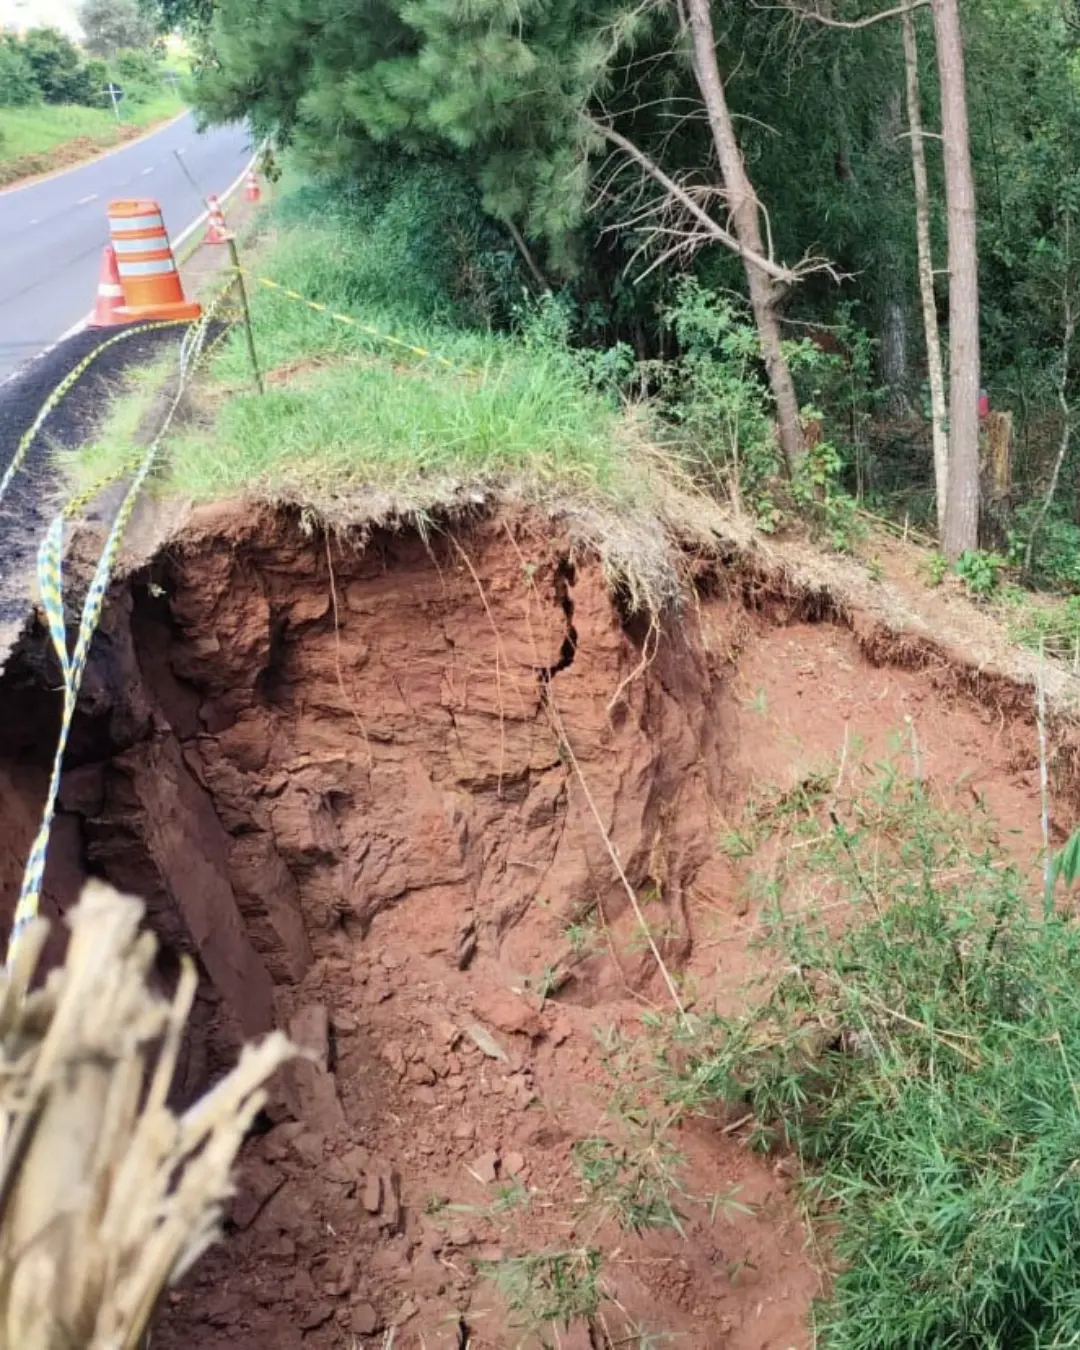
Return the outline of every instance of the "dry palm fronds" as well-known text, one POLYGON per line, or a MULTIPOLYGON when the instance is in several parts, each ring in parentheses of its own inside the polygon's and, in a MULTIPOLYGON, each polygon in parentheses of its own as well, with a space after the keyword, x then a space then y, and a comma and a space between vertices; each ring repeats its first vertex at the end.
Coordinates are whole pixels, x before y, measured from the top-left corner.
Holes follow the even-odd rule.
POLYGON ((29 992, 48 926, 39 919, 26 930, 11 968, 0 976, 0 1350, 136 1350, 164 1286, 180 1277, 218 1235, 223 1206, 230 1193, 230 1170, 248 1126, 265 1098, 261 1086, 294 1051, 280 1032, 245 1050, 232 1073, 179 1118, 165 1104, 196 985, 195 971, 186 963, 171 1004, 147 984, 157 945, 151 933, 140 930, 143 904, 99 882, 89 882, 68 919, 71 935, 66 964, 50 974, 43 988, 29 992))

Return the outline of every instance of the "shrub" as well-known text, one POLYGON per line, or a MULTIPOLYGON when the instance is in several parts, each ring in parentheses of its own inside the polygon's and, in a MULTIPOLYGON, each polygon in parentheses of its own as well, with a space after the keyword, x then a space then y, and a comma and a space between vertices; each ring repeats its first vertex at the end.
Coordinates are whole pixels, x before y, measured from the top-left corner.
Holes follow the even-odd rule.
POLYGON ((0 107, 22 107, 39 101, 40 93, 34 79, 34 72, 19 43, 11 37, 0 37, 0 107))
POLYGON ((964 551, 954 564, 954 570, 972 596, 983 600, 992 595, 998 590, 1001 572, 1006 560, 991 552, 976 549, 964 551))
POLYGON ((96 103, 98 93, 74 44, 56 29, 40 28, 26 31, 20 45, 22 52, 32 71, 35 84, 46 102, 58 104, 69 103, 96 103))
MULTIPOLYGON (((1033 551, 1030 581, 1037 586, 1061 590, 1080 589, 1080 528, 1059 512, 1051 512, 1040 526, 1033 551)), ((1041 508, 1039 503, 1032 502, 1018 508, 1009 537, 1009 560, 1019 566, 1025 562, 1028 542, 1041 508)))
POLYGON ((322 220, 332 222, 341 239, 341 251, 347 258, 349 300, 356 305, 412 310, 427 321, 459 323, 487 328, 506 327, 526 287, 512 242, 481 210, 478 194, 462 173, 436 159, 392 160, 376 156, 366 170, 346 180, 325 181, 292 194, 284 214, 285 221, 322 220))
POLYGON ((769 396, 759 371, 759 344, 755 328, 743 306, 729 296, 708 290, 691 277, 681 280, 664 320, 674 332, 682 352, 679 359, 655 367, 661 404, 693 458, 768 530, 780 521, 772 489, 781 464, 772 422, 769 396))
POLYGON ((123 85, 138 87, 150 91, 157 91, 162 83, 162 67, 160 62, 151 51, 129 49, 118 52, 111 62, 111 69, 117 81, 123 85))
POLYGON ((949 1346, 1028 1350, 1080 1342, 1080 965, 1080 929, 1069 914, 1046 913, 1002 853, 993 822, 981 810, 949 811, 923 786, 886 765, 851 800, 836 802, 831 775, 823 795, 804 796, 797 809, 755 819, 756 835, 799 836, 803 847, 787 852, 775 932, 785 969, 761 1005, 744 1019, 709 1021, 691 1039, 689 1066, 674 1079, 673 1092, 693 1101, 719 1096, 749 1102, 759 1124, 758 1145, 787 1144, 808 1168, 803 1195, 826 1224, 838 1268, 831 1298, 819 1311, 818 1343, 832 1350, 886 1350, 949 1346), (841 935, 799 904, 812 894, 851 901, 851 923, 841 935))

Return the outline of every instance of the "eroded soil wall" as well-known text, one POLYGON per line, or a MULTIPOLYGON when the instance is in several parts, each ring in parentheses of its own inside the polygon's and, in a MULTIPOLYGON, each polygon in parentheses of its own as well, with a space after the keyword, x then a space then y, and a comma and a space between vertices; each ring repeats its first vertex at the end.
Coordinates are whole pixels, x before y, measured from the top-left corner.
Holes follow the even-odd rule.
MULTIPOLYGON (((317 1056, 284 1075, 247 1158, 227 1241, 166 1304, 154 1344, 201 1349, 378 1343, 393 1324, 398 1345, 515 1345, 504 1307, 477 1269, 526 1251, 600 1240, 574 1228, 580 1183, 570 1163, 574 1144, 604 1132, 621 1042, 648 1009, 670 1010, 672 999, 630 905, 627 884, 641 901, 658 951, 688 1002, 731 1008, 756 960, 747 880, 717 842, 756 783, 794 781, 811 766, 898 752, 897 734, 916 729, 921 773, 986 803, 1029 853, 1039 844, 1034 734, 1019 705, 1006 717, 999 692, 980 701, 978 679, 816 603, 793 602, 715 567, 680 614, 659 625, 620 616, 595 565, 532 516, 504 517, 432 537, 377 534, 362 547, 307 531, 296 513, 205 516, 113 597, 94 650, 71 748, 46 881, 46 910, 61 913, 89 870, 145 898, 163 944, 160 979, 170 982, 179 952, 195 954, 204 976, 177 1095, 188 1099, 229 1062, 241 1039, 282 1023, 317 1056)), ((751 1156, 721 1120, 680 1131, 690 1205, 684 1238, 671 1231, 610 1238, 617 1257, 605 1276, 622 1330, 680 1334, 688 1346, 803 1346, 807 1305, 821 1284, 781 1168, 751 1156), (737 1192, 739 1206, 693 1205, 737 1192)), ((43 795, 58 713, 55 671, 42 634, 25 643, 0 682, 8 717, 0 731, 0 900, 9 912, 43 795)))

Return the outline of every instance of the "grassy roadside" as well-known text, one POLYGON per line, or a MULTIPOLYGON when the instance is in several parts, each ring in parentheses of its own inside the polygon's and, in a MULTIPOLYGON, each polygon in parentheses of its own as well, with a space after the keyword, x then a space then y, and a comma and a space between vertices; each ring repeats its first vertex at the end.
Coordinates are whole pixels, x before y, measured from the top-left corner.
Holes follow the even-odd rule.
POLYGON ((174 92, 164 92, 146 102, 126 105, 122 110, 123 121, 117 122, 112 112, 75 105, 43 105, 0 110, 0 187, 58 168, 74 165, 102 151, 134 138, 153 125, 167 121, 183 109, 183 100, 174 92))
MULTIPOLYGON (((395 268, 394 238, 328 214, 323 198, 286 192, 247 258, 256 342, 268 389, 262 398, 254 391, 243 334, 238 330, 215 354, 199 382, 193 420, 171 436, 163 489, 196 500, 248 495, 298 502, 331 518, 400 515, 422 518, 475 492, 498 488, 536 500, 560 500, 617 524, 625 542, 634 532, 634 514, 641 516, 636 539, 621 550, 634 559, 636 591, 657 597, 664 531, 657 528, 659 462, 636 417, 622 408, 591 363, 572 352, 543 304, 534 308, 514 335, 456 324, 448 307, 424 306, 418 281, 411 292, 395 268), (346 325, 258 283, 259 273, 358 321, 346 325)), ((78 487, 95 480, 128 458, 139 403, 147 404, 153 376, 139 376, 130 399, 117 401, 99 439, 69 463, 69 472, 78 487)))

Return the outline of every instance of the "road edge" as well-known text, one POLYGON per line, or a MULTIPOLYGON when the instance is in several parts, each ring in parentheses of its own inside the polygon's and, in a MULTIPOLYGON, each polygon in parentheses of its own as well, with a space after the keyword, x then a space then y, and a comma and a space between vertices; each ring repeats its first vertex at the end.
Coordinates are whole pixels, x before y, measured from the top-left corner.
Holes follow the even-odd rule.
POLYGON ((172 117, 147 129, 139 136, 103 150, 75 163, 48 173, 31 176, 0 188, 0 197, 14 194, 24 189, 40 185, 104 160, 118 153, 136 146, 176 124, 192 111, 190 107, 186 107, 172 117))
MULTIPOLYGON (((64 342, 88 326, 94 312, 92 307, 85 315, 51 343, 42 349, 5 378, 0 379, 0 389, 18 377, 33 363, 47 356, 64 342)), ((221 202, 226 202, 233 196, 245 179, 258 159, 261 147, 256 147, 252 157, 240 172, 235 180, 220 196, 221 202)), ((170 241, 174 254, 186 241, 208 218, 208 211, 204 209, 175 239, 170 241)))

